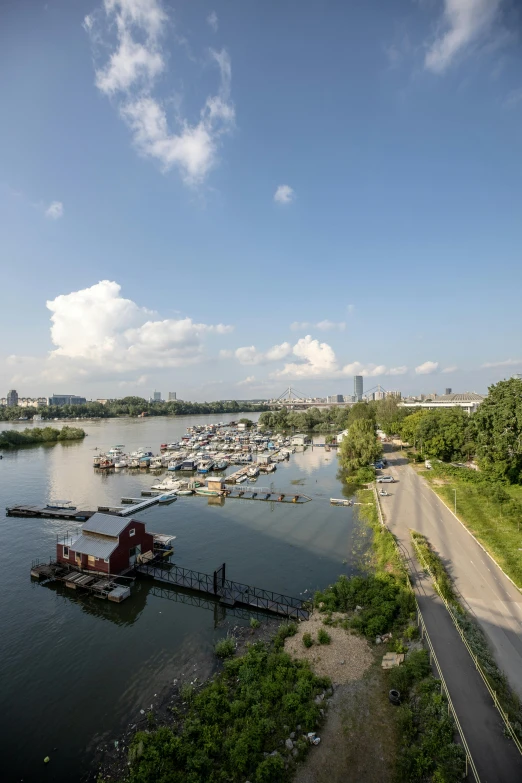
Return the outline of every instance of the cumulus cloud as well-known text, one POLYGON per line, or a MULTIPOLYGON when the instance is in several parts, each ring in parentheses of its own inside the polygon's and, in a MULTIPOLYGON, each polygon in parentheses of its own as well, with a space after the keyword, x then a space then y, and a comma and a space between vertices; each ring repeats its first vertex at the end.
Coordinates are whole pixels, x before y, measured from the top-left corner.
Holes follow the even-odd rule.
POLYGON ((112 98, 122 117, 131 130, 134 144, 141 155, 156 160, 165 172, 176 167, 187 185, 195 186, 202 183, 209 172, 217 162, 221 137, 233 129, 235 121, 235 110, 231 100, 231 64, 227 50, 209 51, 211 62, 218 68, 220 76, 219 86, 216 93, 207 97, 195 122, 178 115, 175 119, 175 128, 170 128, 164 104, 153 92, 158 76, 166 70, 166 59, 162 44, 168 18, 160 0, 104 0, 104 11, 89 15, 84 20, 84 26, 95 48, 105 52, 106 48, 98 45, 112 30, 116 30, 116 42, 107 62, 96 69, 96 84, 99 90, 112 98))
POLYGON ((308 329, 317 329, 321 331, 331 331, 335 330, 344 331, 346 327, 346 322, 333 322, 328 320, 324 320, 317 323, 303 322, 293 322, 290 327, 292 331, 302 331, 308 329))
POLYGON ((265 352, 258 351, 253 345, 238 348, 235 352, 235 356, 242 365, 258 365, 281 360, 290 354, 292 349, 290 343, 285 342, 281 344, 273 346, 265 352))
POLYGON ((495 23, 498 19, 502 0, 444 0, 444 11, 437 36, 427 51, 425 58, 425 67, 436 73, 442 73, 448 68, 457 56, 467 51, 471 46, 488 37, 491 33, 495 23))
POLYGON ((256 379, 254 375, 250 375, 245 378, 237 383, 237 386, 246 386, 251 385, 256 382, 255 381, 256 379))
POLYGON ((492 362, 488 362, 481 365, 482 368, 496 368, 514 366, 522 366, 522 359, 509 359, 500 361, 492 362))
POLYGON ((153 312, 121 296, 121 286, 113 281, 103 280, 89 288, 58 296, 46 304, 51 313, 51 338, 55 348, 49 355, 50 368, 58 367, 72 375, 80 373, 84 375, 97 376, 101 373, 126 373, 149 368, 182 367, 198 362, 203 358, 204 338, 211 334, 221 335, 229 333, 234 328, 228 325, 196 323, 191 318, 168 319, 158 320, 153 312))
POLYGON ((415 368, 415 373, 420 375, 431 374, 437 371, 439 367, 439 363, 432 361, 426 361, 420 365, 415 368))
POLYGON ((46 218, 47 217, 54 220, 58 219, 62 217, 64 213, 63 203, 58 201, 52 201, 45 211, 46 218))
POLYGON ((292 187, 283 184, 278 186, 274 195, 274 202, 282 204, 288 204, 292 202, 295 197, 295 193, 292 187))
POLYGON ((219 24, 218 19, 217 13, 213 10, 207 17, 206 21, 213 31, 213 32, 217 32, 219 24))

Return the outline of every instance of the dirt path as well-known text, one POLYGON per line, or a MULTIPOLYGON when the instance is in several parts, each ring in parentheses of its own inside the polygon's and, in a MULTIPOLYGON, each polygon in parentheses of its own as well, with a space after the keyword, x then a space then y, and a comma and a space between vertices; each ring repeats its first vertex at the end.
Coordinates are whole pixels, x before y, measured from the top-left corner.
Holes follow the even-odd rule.
POLYGON ((313 748, 305 761, 296 772, 294 783, 392 783, 397 743, 396 722, 394 707, 388 702, 385 676, 380 666, 380 655, 362 678, 347 684, 336 686, 327 715, 327 720, 321 731, 321 743, 317 748, 313 748))

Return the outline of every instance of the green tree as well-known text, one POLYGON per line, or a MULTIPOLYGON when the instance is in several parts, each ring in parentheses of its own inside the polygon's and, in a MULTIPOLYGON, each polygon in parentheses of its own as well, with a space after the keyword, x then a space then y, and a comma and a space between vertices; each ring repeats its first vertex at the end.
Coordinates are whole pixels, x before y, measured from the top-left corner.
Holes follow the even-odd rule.
POLYGON ((367 466, 376 460, 382 453, 382 446, 376 437, 374 424, 372 420, 368 418, 359 418, 349 427, 347 435, 343 439, 340 451, 340 461, 343 468, 350 472, 357 471, 359 468, 367 466))
POLYGON ((482 469, 493 478, 509 481, 513 483, 521 481, 522 462, 522 380, 514 378, 509 380, 502 381, 490 387, 488 395, 472 418, 475 429, 475 439, 479 464, 482 469))

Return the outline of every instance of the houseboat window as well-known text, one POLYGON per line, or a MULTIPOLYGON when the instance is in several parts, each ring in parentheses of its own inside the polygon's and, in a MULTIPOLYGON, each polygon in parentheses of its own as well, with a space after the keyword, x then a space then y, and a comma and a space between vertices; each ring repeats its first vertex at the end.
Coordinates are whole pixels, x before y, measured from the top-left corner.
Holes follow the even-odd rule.
POLYGON ((63 554, 64 558, 68 558, 69 556, 69 549, 67 546, 63 546, 63 554))
POLYGON ((89 565, 90 564, 95 564, 96 558, 93 556, 89 555, 88 558, 89 565))
POLYGON ((129 536, 131 537, 135 535, 135 530, 134 528, 129 530, 129 536))
POLYGON ((105 557, 104 562, 108 564, 109 562, 109 558, 106 558, 105 557))

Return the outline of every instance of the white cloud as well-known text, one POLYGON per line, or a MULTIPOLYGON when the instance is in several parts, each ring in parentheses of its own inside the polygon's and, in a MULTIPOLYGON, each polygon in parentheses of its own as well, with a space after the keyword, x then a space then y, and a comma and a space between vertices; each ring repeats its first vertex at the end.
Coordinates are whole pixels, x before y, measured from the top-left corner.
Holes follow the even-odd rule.
POLYGON ((254 345, 237 348, 235 352, 235 356, 242 365, 257 365, 275 361, 279 361, 289 355, 292 350, 290 343, 285 342, 279 345, 275 345, 265 352, 258 352, 254 345))
POLYGON ((227 349, 223 349, 219 351, 219 357, 223 359, 228 359, 233 357, 235 353, 231 350, 227 349))
POLYGON ((45 213, 46 217, 56 220, 62 217, 64 213, 63 203, 58 201, 54 201, 46 208, 45 213))
POLYGON ((452 365, 447 367, 446 367, 441 370, 442 373, 447 374, 452 373, 458 370, 458 368, 456 365, 452 365))
POLYGON ((329 377, 338 373, 338 363, 334 352, 330 345, 326 343, 320 343, 317 339, 313 339, 309 334, 305 337, 300 339, 294 346, 292 350, 294 356, 304 361, 297 363, 295 362, 286 364, 283 369, 275 373, 276 377, 284 376, 301 377, 329 377))
POLYGON ((243 380, 238 382, 236 386, 246 386, 251 385, 256 382, 254 381, 256 380, 254 375, 250 375, 252 376, 248 376, 243 380))
POLYGON ((406 374, 408 371, 408 367, 406 366, 398 366, 400 367, 391 368, 388 370, 386 374, 392 376, 398 376, 406 374))
POLYGON ((293 322, 290 327, 292 331, 302 331, 308 329, 317 329, 321 331, 330 331, 335 330, 344 331, 346 327, 346 322, 333 322, 328 320, 324 320, 317 323, 303 322, 293 322))
POLYGON ((278 203, 284 204, 288 204, 292 202, 295 197, 295 193, 292 187, 285 185, 279 185, 276 190, 274 197, 274 201, 278 203))
POLYGON ((420 365, 415 368, 415 373, 421 375, 427 374, 431 374, 437 371, 439 366, 439 362, 427 361, 420 365))
POLYGON ((177 113, 174 128, 170 128, 165 108, 161 100, 154 95, 154 86, 159 75, 166 70, 166 60, 161 42, 168 20, 160 0, 104 0, 105 15, 98 13, 85 18, 84 25, 95 48, 103 51, 98 25, 102 25, 105 37, 112 29, 116 30, 117 42, 107 62, 96 70, 96 86, 105 94, 114 97, 121 116, 132 131, 133 141, 140 154, 158 161, 164 172, 177 167, 185 184, 193 186, 201 184, 217 161, 221 137, 233 129, 235 121, 235 110, 230 98, 231 80, 231 65, 227 50, 209 51, 210 58, 219 69, 220 81, 216 94, 207 97, 196 121, 191 122, 177 113))
POLYGON ((503 361, 491 362, 485 363, 480 366, 483 368, 494 368, 514 366, 522 366, 522 359, 508 359, 503 361))
POLYGON ((212 11, 207 17, 206 21, 207 21, 208 25, 212 28, 213 32, 217 32, 219 24, 218 19, 218 17, 215 11, 212 11))
POLYGON ((427 52, 425 58, 425 67, 436 73, 441 73, 449 67, 456 56, 465 52, 469 47, 488 36, 498 16, 502 0, 444 0, 444 11, 439 33, 427 52))
POLYGON ((348 304, 347 307, 347 311, 349 315, 353 315, 353 314, 355 311, 355 305, 353 304, 348 304))
POLYGON ((66 377, 81 373, 85 376, 98 376, 103 373, 120 374, 148 368, 182 367, 198 362, 203 358, 204 338, 211 334, 221 335, 230 332, 233 327, 222 324, 209 325, 195 322, 188 318, 157 320, 154 313, 121 296, 121 286, 115 282, 104 280, 88 288, 57 297, 46 304, 52 314, 51 338, 55 348, 49 356, 48 373, 50 377, 55 370, 60 370, 66 377))

